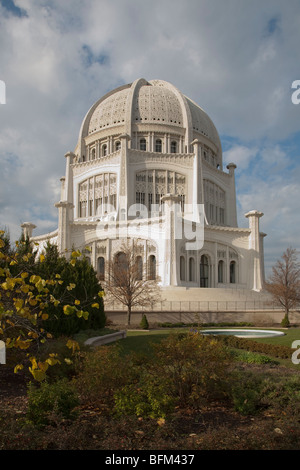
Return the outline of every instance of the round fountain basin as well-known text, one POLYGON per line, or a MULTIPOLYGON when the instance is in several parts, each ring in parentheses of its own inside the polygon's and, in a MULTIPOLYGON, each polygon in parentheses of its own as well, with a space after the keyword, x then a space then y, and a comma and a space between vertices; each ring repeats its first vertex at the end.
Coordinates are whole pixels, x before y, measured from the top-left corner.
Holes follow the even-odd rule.
POLYGON ((233 335, 242 338, 266 338, 271 337, 282 336, 286 333, 280 332, 282 331, 269 330, 265 330, 237 329, 225 329, 221 328, 223 329, 216 329, 202 330, 201 333, 205 335, 233 335))

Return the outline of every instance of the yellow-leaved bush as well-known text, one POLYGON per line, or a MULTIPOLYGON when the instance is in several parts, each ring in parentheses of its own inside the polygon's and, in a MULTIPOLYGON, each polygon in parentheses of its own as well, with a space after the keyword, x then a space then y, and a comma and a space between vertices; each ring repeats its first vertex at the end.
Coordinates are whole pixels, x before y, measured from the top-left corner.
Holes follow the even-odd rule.
MULTIPOLYGON (((42 254, 37 257, 29 248, 28 241, 22 243, 28 247, 26 253, 21 242, 17 242, 17 250, 11 250, 6 240, 4 231, 0 231, 0 337, 5 343, 7 351, 14 348, 17 352, 17 364, 13 364, 16 373, 24 368, 25 363, 33 378, 37 381, 43 381, 46 377, 48 368, 60 363, 57 355, 52 353, 42 360, 37 357, 40 345, 53 338, 52 330, 47 327, 51 325, 50 320, 57 320, 58 331, 61 318, 56 319, 54 312, 59 309, 64 317, 73 316, 85 322, 89 317, 88 307, 95 309, 95 298, 80 300, 75 297, 76 283, 72 282, 66 283, 61 273, 54 273, 48 277, 36 273, 41 264, 46 270, 47 260, 47 255, 42 254), (67 292, 68 297, 63 297, 62 292, 67 292), (59 297, 55 295, 59 292, 59 297)), ((81 254, 78 250, 72 252, 68 261, 64 258, 63 262, 72 268, 80 260, 81 254)), ((72 340, 68 340, 67 346, 74 354, 78 349, 78 344, 72 340)), ((70 359, 66 359, 66 363, 71 363, 70 359)))

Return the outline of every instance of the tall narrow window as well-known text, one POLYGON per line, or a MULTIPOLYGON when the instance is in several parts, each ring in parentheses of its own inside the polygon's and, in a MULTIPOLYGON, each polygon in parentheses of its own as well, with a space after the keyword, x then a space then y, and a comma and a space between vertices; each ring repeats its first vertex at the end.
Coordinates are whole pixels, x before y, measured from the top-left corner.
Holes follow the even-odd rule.
POLYGON ((146 140, 145 138, 141 138, 140 141, 140 150, 145 151, 146 151, 146 140))
POLYGON ((143 278, 143 261, 141 256, 138 256, 136 259, 136 276, 137 280, 142 280, 143 278))
POLYGON ((86 217, 87 215, 87 201, 80 201, 80 208, 79 213, 80 211, 80 217, 86 217))
POLYGON ((180 258, 180 279, 181 281, 185 281, 186 278, 185 273, 186 266, 185 263, 185 259, 182 255, 180 258))
POLYGON ((224 283, 224 261, 222 260, 220 260, 218 264, 218 283, 224 283))
POLYGON ((105 143, 102 147, 102 156, 106 156, 107 154, 107 146, 105 143))
POLYGON ((115 145, 115 147, 116 151, 120 150, 121 146, 121 142, 119 141, 117 141, 115 145))
POLYGON ((172 141, 171 144, 171 153, 176 153, 177 151, 177 143, 176 141, 172 141))
POLYGON ((155 280, 156 278, 156 259, 154 255, 151 255, 148 260, 148 279, 151 280, 155 280))
POLYGON ((162 143, 161 139, 157 139, 155 143, 155 151, 158 152, 162 152, 162 143))
POLYGON ((94 160, 96 157, 96 151, 94 147, 91 152, 91 160, 94 160))
POLYGON ((104 280, 105 276, 105 261, 104 257, 99 257, 97 261, 97 272, 99 280, 104 280))
POLYGON ((194 258, 190 258, 189 261, 189 281, 191 282, 195 280, 195 263, 194 258))
POLYGON ((117 286, 123 286, 127 285, 128 281, 128 262, 126 254, 122 252, 120 252, 115 256, 114 260, 113 271, 114 269, 114 274, 113 274, 115 282, 117 286))
POLYGON ((235 261, 231 261, 230 264, 230 283, 236 283, 236 263, 235 261))
POLYGON ((209 267, 208 260, 207 256, 203 255, 201 256, 200 267, 200 287, 202 287, 207 288, 209 284, 209 267))

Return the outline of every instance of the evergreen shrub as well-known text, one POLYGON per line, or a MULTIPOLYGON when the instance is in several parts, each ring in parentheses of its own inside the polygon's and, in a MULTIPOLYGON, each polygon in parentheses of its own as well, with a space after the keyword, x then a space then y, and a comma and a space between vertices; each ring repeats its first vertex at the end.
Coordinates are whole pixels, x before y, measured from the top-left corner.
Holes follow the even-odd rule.
POLYGON ((36 386, 31 383, 28 389, 28 404, 27 419, 35 425, 50 425, 53 419, 75 419, 78 414, 76 408, 79 404, 79 399, 76 391, 73 385, 65 378, 54 383, 42 382, 40 386, 36 386))

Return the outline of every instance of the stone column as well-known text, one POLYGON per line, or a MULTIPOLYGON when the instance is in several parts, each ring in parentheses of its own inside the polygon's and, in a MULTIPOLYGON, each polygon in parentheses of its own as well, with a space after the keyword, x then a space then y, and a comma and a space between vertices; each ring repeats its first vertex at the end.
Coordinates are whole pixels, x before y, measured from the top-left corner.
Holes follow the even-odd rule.
POLYGON ((58 209, 58 249, 60 254, 66 254, 67 250, 71 249, 70 234, 70 214, 74 208, 73 204, 66 201, 61 201, 55 204, 58 209))
POLYGON ((124 214, 127 221, 128 205, 128 143, 131 137, 127 134, 123 134, 120 136, 121 144, 121 150, 120 173, 119 197, 118 217, 120 221, 121 217, 122 219, 121 215, 124 214))
POLYGON ((178 284, 179 275, 178 271, 179 267, 177 258, 176 241, 176 219, 181 217, 180 214, 180 197, 173 194, 166 194, 161 198, 161 202, 164 203, 165 218, 164 245, 164 252, 163 267, 164 277, 163 284, 169 286, 177 286, 178 284))
POLYGON ((25 239, 30 239, 32 236, 32 232, 36 227, 37 226, 32 223, 28 222, 26 222, 22 224, 21 227, 23 230, 23 234, 25 239))
POLYGON ((249 238, 249 249, 252 256, 252 268, 253 272, 252 285, 252 289, 256 291, 260 291, 263 286, 264 273, 263 272, 262 253, 263 253, 261 240, 259 229, 259 220, 263 215, 263 213, 256 210, 253 210, 245 214, 245 217, 249 219, 249 227, 251 231, 249 238))
MULTIPOLYGON (((73 160, 75 156, 73 152, 69 152, 65 154, 66 162, 66 168, 65 185, 64 183, 65 189, 65 194, 63 199, 62 197, 63 202, 64 200, 66 201, 73 204, 73 171, 72 166, 73 160)), ((71 221, 73 218, 73 212, 72 214, 71 221)))
POLYGON ((237 227, 237 220, 236 203, 236 199, 235 176, 235 172, 236 166, 234 163, 230 163, 226 166, 229 171, 229 175, 231 176, 231 181, 230 190, 228 194, 228 197, 226 201, 226 206, 225 223, 232 227, 237 227))
POLYGON ((194 151, 194 155, 193 178, 193 221, 199 222, 199 215, 198 204, 204 204, 203 181, 202 161, 202 157, 201 144, 199 140, 195 139, 192 143, 194 151))

